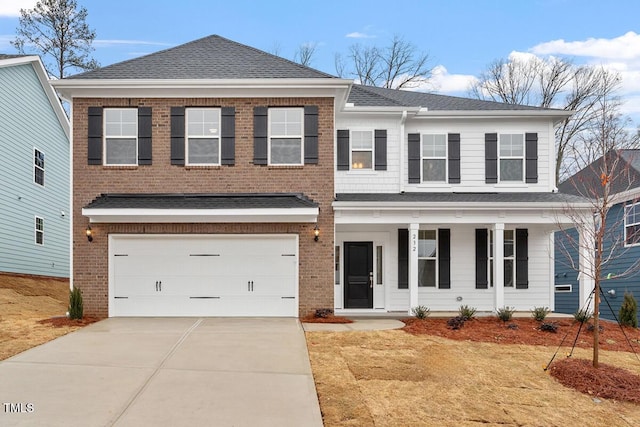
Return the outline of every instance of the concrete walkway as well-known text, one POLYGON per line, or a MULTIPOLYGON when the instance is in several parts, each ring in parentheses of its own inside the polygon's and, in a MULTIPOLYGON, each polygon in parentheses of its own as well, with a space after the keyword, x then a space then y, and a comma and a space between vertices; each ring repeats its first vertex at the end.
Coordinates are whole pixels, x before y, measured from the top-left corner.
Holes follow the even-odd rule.
POLYGON ((0 363, 0 425, 88 426, 323 426, 302 327, 297 319, 169 318, 114 318, 102 321, 13 357, 0 363))
POLYGON ((316 331, 360 331, 383 330, 398 329, 404 327, 405 325, 402 321, 395 319, 388 319, 378 318, 374 319, 364 318, 352 318, 353 323, 338 324, 336 323, 304 323, 302 324, 305 331, 309 332, 316 331))

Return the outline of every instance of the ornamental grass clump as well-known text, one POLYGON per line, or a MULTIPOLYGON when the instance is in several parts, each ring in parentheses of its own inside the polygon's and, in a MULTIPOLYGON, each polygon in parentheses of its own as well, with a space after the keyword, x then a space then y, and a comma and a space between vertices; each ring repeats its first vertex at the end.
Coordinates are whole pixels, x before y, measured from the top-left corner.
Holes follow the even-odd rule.
POLYGON ((421 319, 425 319, 430 313, 430 308, 427 307, 422 305, 419 305, 419 306, 412 308, 412 313, 416 318, 421 319))
POLYGON ((476 308, 469 307, 468 305, 461 305, 459 309, 459 316, 463 318, 464 318, 465 322, 466 320, 470 320, 474 318, 476 313, 476 308))
POLYGON ((75 287, 70 291, 69 302, 69 319, 83 319, 83 300, 81 292, 79 287, 75 287))
POLYGON ((540 322, 544 321, 547 316, 550 312, 549 308, 547 307, 534 307, 532 311, 531 309, 532 316, 536 321, 540 321, 540 322))
POLYGON ((511 320, 515 311, 515 308, 514 308, 506 306, 496 310, 497 316, 499 319, 506 323, 507 322, 511 320))

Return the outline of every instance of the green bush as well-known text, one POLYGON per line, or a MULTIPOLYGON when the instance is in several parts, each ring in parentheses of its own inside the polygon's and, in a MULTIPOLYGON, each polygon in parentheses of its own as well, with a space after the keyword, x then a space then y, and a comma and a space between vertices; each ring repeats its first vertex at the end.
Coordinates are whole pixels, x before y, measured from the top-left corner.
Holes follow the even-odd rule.
POLYGON ((69 303, 69 315, 70 319, 83 319, 83 304, 82 293, 78 287, 74 287, 70 292, 69 303))
POLYGON ((637 310, 637 302, 632 293, 625 291, 623 301, 619 311, 619 317, 621 325, 630 326, 636 328, 638 327, 637 310))
POLYGON ((477 310, 466 305, 461 305, 459 309, 459 316, 463 318, 466 321, 474 318, 477 310))
POLYGON ((579 310, 573 314, 575 320, 583 324, 590 320, 592 316, 591 312, 590 312, 586 309, 584 310, 579 310))
POLYGON ((515 311, 515 308, 514 308, 506 306, 496 310, 497 314, 497 317, 505 323, 511 320, 515 311))
POLYGON ((549 308, 547 307, 534 307, 532 311, 531 309, 532 316, 536 321, 540 321, 540 322, 544 321, 546 317, 550 312, 549 308))
POLYGON ((422 305, 419 305, 419 306, 412 308, 412 313, 416 318, 421 319, 425 319, 430 313, 430 308, 427 307, 422 305))

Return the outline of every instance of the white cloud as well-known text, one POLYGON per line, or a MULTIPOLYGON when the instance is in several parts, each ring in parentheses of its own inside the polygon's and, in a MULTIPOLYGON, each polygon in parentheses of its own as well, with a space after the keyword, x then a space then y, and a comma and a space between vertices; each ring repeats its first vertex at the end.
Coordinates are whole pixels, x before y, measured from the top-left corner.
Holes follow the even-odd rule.
POLYGON ((0 17, 20 17, 20 9, 33 9, 37 2, 37 0, 4 0, 0 2, 0 17))
POLYGON ((376 36, 368 34, 361 32, 353 32, 346 34, 346 36, 344 37, 351 38, 375 38, 376 36))
POLYGON ((442 65, 436 65, 432 71, 432 77, 430 81, 431 86, 439 93, 450 94, 457 93, 459 94, 466 93, 471 84, 477 80, 475 76, 460 74, 450 74, 446 68, 442 65))
POLYGON ((607 59, 640 59, 640 35, 630 31, 623 35, 612 39, 597 38, 589 38, 586 40, 569 42, 561 39, 543 43, 534 46, 531 50, 533 53, 543 55, 556 54, 607 59))

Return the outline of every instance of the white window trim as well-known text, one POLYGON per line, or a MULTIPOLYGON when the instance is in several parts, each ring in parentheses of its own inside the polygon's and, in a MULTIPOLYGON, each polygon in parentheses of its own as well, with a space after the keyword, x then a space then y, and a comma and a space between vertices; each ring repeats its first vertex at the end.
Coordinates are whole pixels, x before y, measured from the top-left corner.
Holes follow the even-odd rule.
POLYGON ((624 247, 631 247, 640 246, 640 241, 637 242, 639 243, 627 243, 627 227, 636 225, 640 226, 640 223, 628 223, 627 220, 627 212, 628 208, 630 208, 640 204, 640 202, 635 202, 637 203, 626 203, 624 206, 623 217, 624 215, 624 247))
POLYGON ((420 163, 421 185, 427 185, 441 186, 444 184, 448 184, 448 134, 440 132, 434 132, 432 133, 428 133, 420 134, 420 163), (445 140, 445 153, 444 157, 423 156, 424 151, 423 147, 425 135, 444 136, 445 140), (445 173, 444 180, 434 181, 426 181, 424 177, 424 160, 444 160, 445 164, 445 173))
POLYGON ((138 154, 139 148, 138 131, 137 133, 138 125, 138 108, 132 107, 118 108, 120 107, 113 108, 104 108, 103 117, 103 165, 116 167, 123 166, 138 166, 138 154), (136 135, 121 135, 117 137, 113 137, 112 139, 125 139, 135 138, 135 145, 136 149, 135 158, 135 163, 127 164, 117 164, 107 163, 107 141, 108 137, 106 131, 106 110, 136 110, 136 135))
POLYGON ((45 178, 46 156, 44 152, 36 147, 34 147, 33 150, 33 168, 34 166, 33 173, 33 183, 39 186, 40 187, 45 187, 46 180, 45 178), (36 152, 38 152, 42 153, 45 158, 45 166, 41 167, 36 164, 36 152), (36 169, 38 169, 42 170, 43 178, 43 183, 41 184, 36 181, 36 169))
POLYGON ((349 142, 349 170, 352 172, 361 173, 363 172, 368 173, 375 172, 375 130, 367 129, 359 129, 350 129, 349 142), (353 143, 353 132, 370 132, 371 136, 371 149, 354 149, 352 145, 353 143), (371 152, 371 168, 353 168, 353 151, 362 152, 371 152))
POLYGON ((525 167, 526 167, 525 159, 526 149, 526 139, 524 133, 517 132, 505 133, 498 133, 498 140, 497 151, 498 163, 497 167, 498 183, 503 184, 516 184, 525 183, 526 173, 525 167), (500 152, 500 148, 501 138, 502 135, 522 135, 522 156, 501 156, 500 152), (501 175, 501 159, 510 160, 521 160, 522 168, 522 180, 515 180, 503 181, 501 175))
POLYGON ((304 166, 304 109, 303 107, 272 107, 268 109, 268 115, 267 119, 268 125, 268 148, 267 146, 268 154, 268 165, 273 166, 304 166), (296 136, 290 135, 280 135, 272 134, 271 128, 272 126, 271 122, 272 112, 278 110, 295 110, 300 110, 301 116, 301 134, 296 136), (271 157, 271 139, 297 139, 300 138, 301 152, 300 163, 273 163, 271 157))
POLYGON ((418 285, 419 289, 439 289, 439 261, 438 263, 439 255, 439 250, 438 252, 439 244, 439 234, 438 229, 419 229, 418 234, 418 246, 420 241, 420 231, 435 231, 435 237, 436 257, 420 257, 418 250, 418 268, 419 266, 419 260, 435 260, 435 286, 420 286, 419 277, 418 280, 418 285))
POLYGON ((43 217, 35 216, 34 219, 34 243, 38 246, 44 246, 44 219, 43 217), (42 237, 42 243, 38 243, 38 238, 37 240, 38 233, 41 233, 42 237), (38 228, 38 220, 41 220, 42 224, 42 228, 40 231, 38 228))
MULTIPOLYGON (((494 285, 493 269, 494 257, 494 243, 495 245, 493 230, 491 229, 487 229, 488 236, 487 243, 488 247, 487 268, 488 288, 492 288, 494 285)), ((504 261, 511 260, 513 261, 513 270, 512 285, 507 287, 506 282, 507 278, 503 271, 503 287, 510 289, 515 289, 516 287, 516 233, 515 229, 505 229, 504 233, 508 232, 513 232, 513 255, 509 257, 503 256, 503 267, 504 265, 504 261)), ((503 236, 503 253, 504 255, 504 245, 506 240, 503 236)))
POLYGON ((555 293, 572 293, 573 289, 572 284, 556 284, 555 286, 554 284, 554 289, 555 293))
POLYGON ((221 112, 221 108, 197 107, 193 107, 189 108, 185 108, 185 166, 220 166, 221 164, 222 127, 221 112), (189 162, 189 139, 211 139, 210 137, 202 136, 189 136, 188 129, 188 118, 189 110, 212 110, 217 112, 219 128, 217 136, 218 142, 218 163, 193 163, 189 162))

